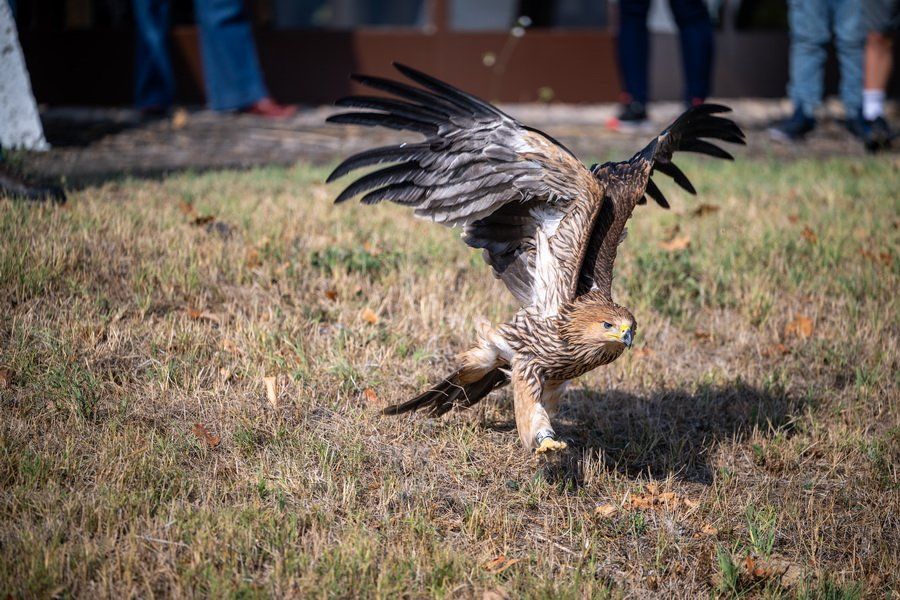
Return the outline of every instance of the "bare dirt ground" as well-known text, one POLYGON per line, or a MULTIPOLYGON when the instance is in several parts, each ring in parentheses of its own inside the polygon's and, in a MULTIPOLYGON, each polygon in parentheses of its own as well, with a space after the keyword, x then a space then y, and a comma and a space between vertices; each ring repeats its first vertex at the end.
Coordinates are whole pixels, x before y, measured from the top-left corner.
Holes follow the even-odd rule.
MULTIPOLYGON (((398 206, 332 206, 338 187, 323 185, 328 168, 307 165, 85 182, 62 207, 0 203, 0 590, 13 597, 648 597, 884 598, 900 587, 900 349, 900 203, 897 156, 785 158, 750 147, 735 163, 689 159, 679 163, 699 188, 697 200, 666 186, 673 210, 639 207, 620 255, 614 293, 639 319, 639 339, 624 358, 577 381, 563 405, 560 431, 573 440, 570 453, 546 462, 521 450, 514 430, 509 391, 497 392, 475 409, 434 420, 422 417, 382 418, 377 409, 412 396, 451 368, 453 355, 468 346, 477 318, 504 320, 515 308, 476 253, 462 246, 457 233, 415 220, 398 206)), ((77 149, 32 159, 45 166, 77 149)))
MULTIPOLYGON (((168 118, 146 121, 133 109, 46 108, 42 115, 53 150, 48 153, 27 155, 23 160, 27 170, 54 180, 63 179, 68 185, 80 187, 128 174, 135 176, 159 176, 177 171, 293 164, 299 161, 315 164, 326 164, 345 154, 359 151, 374 144, 389 143, 400 138, 399 134, 356 127, 339 127, 323 123, 326 117, 336 111, 330 107, 304 108, 293 119, 274 121, 246 115, 225 115, 197 109, 179 109, 168 118)), ((648 139, 677 117, 684 107, 678 102, 659 102, 651 107, 652 126, 647 131, 619 133, 611 131, 605 123, 618 111, 616 105, 510 105, 503 108, 522 121, 549 132, 586 160, 629 155, 644 145, 648 139)), ((765 130, 772 122, 790 113, 788 102, 758 99, 720 101, 734 108, 734 117, 749 134, 748 155, 778 159, 838 156, 863 156, 863 146, 843 128, 841 107, 835 102, 828 103, 822 112, 821 126, 803 144, 787 145, 771 142, 765 130)))

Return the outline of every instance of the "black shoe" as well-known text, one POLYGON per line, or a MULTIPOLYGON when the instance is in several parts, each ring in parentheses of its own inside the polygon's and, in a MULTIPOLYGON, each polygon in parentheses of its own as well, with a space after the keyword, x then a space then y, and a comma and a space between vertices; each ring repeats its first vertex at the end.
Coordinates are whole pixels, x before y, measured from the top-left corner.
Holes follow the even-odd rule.
POLYGON ((870 123, 863 118, 861 113, 855 116, 847 118, 844 123, 847 130, 853 135, 865 143, 868 139, 870 135, 870 123))
POLYGON ((889 125, 883 116, 867 122, 868 130, 864 142, 866 149, 871 152, 875 152, 890 149, 893 135, 889 125))
POLYGON ((803 140, 807 134, 815 128, 816 124, 815 119, 807 115, 798 107, 790 118, 774 123, 768 130, 770 137, 776 141, 789 142, 794 142, 803 140))
POLYGON ((650 126, 650 122, 648 118, 645 104, 637 101, 632 101, 623 105, 618 116, 610 119, 606 124, 610 129, 617 130, 626 130, 628 131, 642 129, 650 126))

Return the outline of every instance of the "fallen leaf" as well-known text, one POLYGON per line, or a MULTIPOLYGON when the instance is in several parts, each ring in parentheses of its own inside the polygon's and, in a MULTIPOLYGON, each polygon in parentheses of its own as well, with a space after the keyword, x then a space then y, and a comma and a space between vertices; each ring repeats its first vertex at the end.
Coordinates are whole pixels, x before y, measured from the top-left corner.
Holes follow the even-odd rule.
POLYGON ((814 328, 813 321, 809 318, 803 315, 799 315, 786 325, 784 333, 786 337, 797 337, 801 339, 809 338, 812 334, 814 328))
POLYGON ((211 448, 215 448, 219 445, 221 440, 220 436, 212 435, 205 426, 199 423, 196 423, 191 431, 197 436, 200 441, 206 443, 211 448))
POLYGON ((714 536, 718 534, 719 530, 715 527, 708 523, 703 525, 701 529, 701 533, 710 536, 714 536))
POLYGON ((794 214, 788 216, 788 219, 790 223, 794 224, 798 222, 800 217, 799 216, 799 215, 794 214))
POLYGON ((770 577, 773 573, 773 570, 762 560, 758 560, 749 555, 745 557, 743 566, 747 574, 754 578, 761 579, 770 577))
POLYGON ((10 387, 12 380, 12 374, 10 370, 6 368, 0 368, 0 389, 6 389, 10 387))
POLYGON ((646 485, 646 490, 648 494, 655 496, 659 494, 659 485, 655 482, 651 482, 646 485))
POLYGON ((690 246, 691 240, 690 236, 684 235, 686 236, 676 236, 669 240, 660 243, 661 248, 669 252, 673 252, 685 250, 690 246))
POLYGON ((326 298, 332 301, 333 301, 337 300, 338 296, 338 292, 335 290, 330 288, 325 290, 324 294, 326 298))
POLYGON ((696 217, 700 217, 720 211, 720 206, 704 203, 698 206, 692 211, 692 215, 696 217))
POLYGON ((212 223, 216 218, 212 215, 203 215, 197 217, 192 220, 192 225, 197 226, 201 226, 206 225, 212 223))
POLYGON ((521 560, 517 559, 509 559, 504 555, 500 555, 488 561, 483 565, 485 569, 492 574, 500 574, 521 560))
POLYGON ((608 518, 618 511, 618 507, 613 504, 603 504, 596 507, 594 511, 594 517, 608 518))
POLYGON ((228 382, 232 378, 233 372, 229 369, 221 366, 220 371, 220 376, 223 382, 228 382))
POLYGON ((192 320, 205 320, 221 324, 221 319, 219 316, 207 311, 203 311, 196 309, 192 308, 188 308, 187 313, 188 317, 192 320))
POLYGON ((889 252, 880 252, 876 254, 875 252, 862 248, 860 250, 860 254, 873 262, 880 263, 888 267, 892 266, 893 258, 889 252))
POLYGON ((802 237, 807 240, 811 244, 816 244, 818 239, 817 235, 812 229, 807 226, 801 232, 802 237))
POLYGON ((785 344, 781 343, 777 343, 762 350, 761 354, 765 357, 772 357, 783 356, 789 354, 790 350, 785 344))
POLYGON ((651 348, 642 347, 632 351, 633 356, 637 358, 643 358, 651 356, 655 353, 651 348))
POLYGON ((694 331, 694 334, 695 338, 699 340, 704 340, 709 339, 712 337, 711 333, 698 329, 694 331))
POLYGON ((174 111, 171 122, 172 128, 177 130, 184 128, 187 123, 188 119, 188 114, 186 110, 182 108, 179 108, 174 111))
POLYGON ((379 320, 377 315, 372 309, 367 307, 362 311, 361 316, 362 319, 371 324, 376 324, 379 320))
POLYGON ((193 205, 183 200, 179 201, 179 209, 181 213, 187 216, 196 216, 196 210, 193 205))
POLYGON ((255 247, 251 247, 247 249, 245 257, 245 261, 248 268, 256 268, 262 264, 261 260, 259 256, 259 252, 255 247))
POLYGON ((278 400, 276 390, 276 379, 274 376, 270 376, 263 379, 266 390, 267 399, 274 409, 278 409, 278 400))
POLYGON ((378 398, 376 392, 371 388, 366 388, 363 392, 363 397, 365 398, 366 402, 370 404, 374 404, 378 402, 378 398))
POLYGON ((685 498, 683 501, 684 505, 688 508, 692 510, 697 508, 700 506, 700 502, 696 500, 685 498))

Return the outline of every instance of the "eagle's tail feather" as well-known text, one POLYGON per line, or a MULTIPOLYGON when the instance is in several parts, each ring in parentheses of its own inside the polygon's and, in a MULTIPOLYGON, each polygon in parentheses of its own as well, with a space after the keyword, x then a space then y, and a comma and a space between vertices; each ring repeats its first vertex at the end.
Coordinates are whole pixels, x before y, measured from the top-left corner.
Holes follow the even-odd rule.
POLYGON ((495 389, 507 384, 509 380, 508 375, 498 367, 489 371, 478 380, 463 384, 460 378, 461 372, 457 371, 419 395, 409 401, 384 408, 381 414, 390 415, 395 415, 422 409, 427 410, 431 416, 440 416, 455 407, 466 408, 473 406, 495 389))

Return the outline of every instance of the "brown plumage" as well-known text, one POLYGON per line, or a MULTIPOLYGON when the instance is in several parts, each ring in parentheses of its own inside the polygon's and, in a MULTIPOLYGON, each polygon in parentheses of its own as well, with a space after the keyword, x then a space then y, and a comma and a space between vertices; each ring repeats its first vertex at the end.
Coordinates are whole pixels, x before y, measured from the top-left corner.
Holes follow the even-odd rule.
POLYGON ((391 163, 351 183, 337 198, 338 203, 363 193, 362 202, 369 204, 387 200, 413 208, 416 216, 463 229, 464 242, 483 251, 485 260, 522 306, 506 324, 481 327, 475 346, 458 357, 458 368, 449 376, 413 400, 385 409, 385 415, 424 409, 437 416, 455 407, 469 407, 497 388, 512 383, 517 427, 524 446, 542 451, 565 448, 549 422, 568 381, 616 359, 632 342, 637 326, 631 312, 613 302, 611 288, 616 254, 635 206, 650 197, 665 209, 669 204, 651 177, 659 171, 691 193, 696 193, 688 178, 670 161, 676 149, 732 159, 728 153, 702 138, 744 143, 743 133, 732 121, 715 115, 730 109, 710 104, 692 107, 630 160, 587 168, 550 136, 521 124, 488 103, 407 66, 394 66, 417 86, 376 77, 352 76, 356 81, 395 97, 357 96, 338 100, 337 105, 369 110, 333 115, 329 122, 380 126, 421 133, 426 141, 368 150, 344 160, 329 177, 329 182, 360 167, 391 163))

